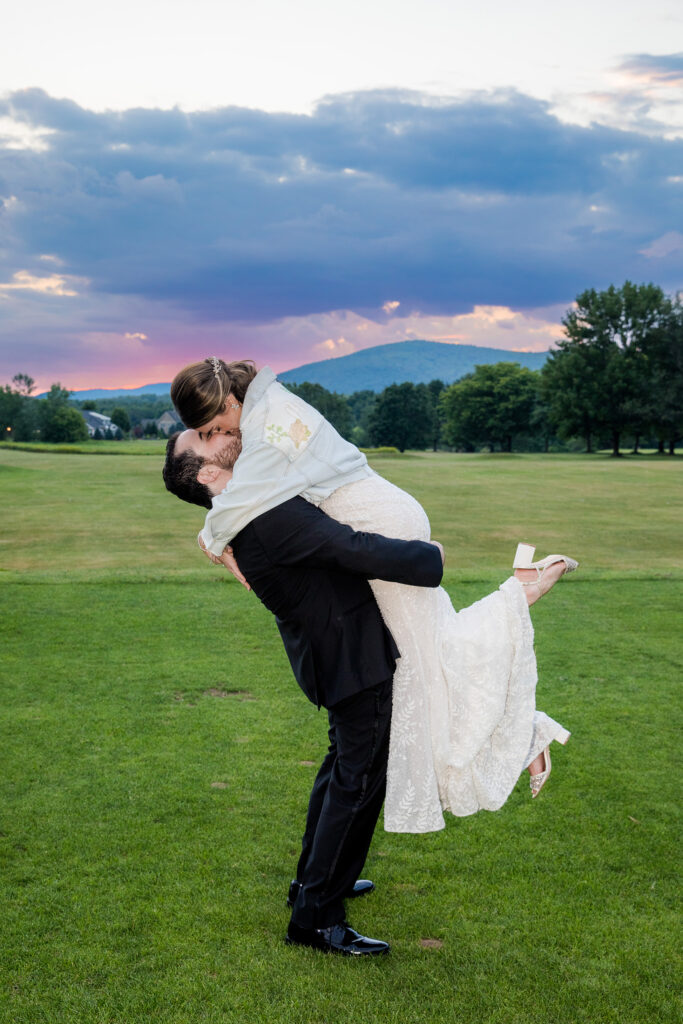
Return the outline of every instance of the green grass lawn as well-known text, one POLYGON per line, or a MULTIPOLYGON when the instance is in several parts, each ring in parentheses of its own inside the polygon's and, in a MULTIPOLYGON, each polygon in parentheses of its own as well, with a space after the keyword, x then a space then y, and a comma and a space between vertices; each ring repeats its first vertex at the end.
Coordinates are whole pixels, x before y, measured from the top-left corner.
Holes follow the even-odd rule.
POLYGON ((273 621, 256 599, 203 560, 193 541, 203 516, 162 491, 158 448, 147 458, 0 450, 2 645, 0 875, 4 899, 0 923, 0 1021, 15 1024, 182 1024, 254 1021, 300 1024, 476 1024, 582 1024, 679 1020, 676 912, 676 713, 683 648, 680 626, 683 556, 677 540, 683 478, 680 460, 552 456, 406 456, 377 460, 377 470, 419 496, 448 552, 447 586, 457 607, 483 596, 505 577, 518 538, 577 556, 583 566, 533 610, 540 674, 539 705, 572 730, 572 740, 553 757, 553 776, 536 802, 523 778, 501 812, 450 821, 443 832, 425 837, 376 833, 366 869, 378 891, 348 908, 350 918, 363 932, 392 941, 393 953, 382 961, 357 963, 284 946, 286 889, 294 867, 310 783, 325 748, 325 721, 294 683, 273 621))

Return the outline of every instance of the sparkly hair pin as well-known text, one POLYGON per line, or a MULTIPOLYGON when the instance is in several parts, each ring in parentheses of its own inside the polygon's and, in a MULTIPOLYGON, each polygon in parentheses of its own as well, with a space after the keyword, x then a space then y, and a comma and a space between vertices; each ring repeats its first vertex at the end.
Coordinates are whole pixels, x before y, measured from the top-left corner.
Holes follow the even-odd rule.
POLYGON ((221 365, 220 367, 220 360, 216 357, 209 357, 212 365, 214 375, 218 380, 220 376, 221 365))

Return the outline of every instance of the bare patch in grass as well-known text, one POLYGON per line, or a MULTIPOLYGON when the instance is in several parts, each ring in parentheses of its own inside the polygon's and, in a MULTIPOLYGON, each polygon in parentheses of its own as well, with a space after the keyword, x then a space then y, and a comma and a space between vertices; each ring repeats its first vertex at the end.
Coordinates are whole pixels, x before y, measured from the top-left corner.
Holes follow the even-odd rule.
POLYGON ((244 701, 254 701, 258 699, 249 691, 237 689, 221 689, 216 687, 212 687, 204 691, 204 696, 208 696, 216 698, 235 698, 244 701))
POLYGON ((220 781, 215 781, 210 784, 211 788, 222 789, 227 788, 228 783, 220 781))
POLYGON ((439 949, 443 947, 443 941, 441 940, 430 938, 424 938, 420 940, 420 946, 424 948, 433 949, 439 949))
POLYGON ((315 762, 310 760, 302 760, 298 763, 302 766, 306 766, 309 767, 315 765, 315 762))

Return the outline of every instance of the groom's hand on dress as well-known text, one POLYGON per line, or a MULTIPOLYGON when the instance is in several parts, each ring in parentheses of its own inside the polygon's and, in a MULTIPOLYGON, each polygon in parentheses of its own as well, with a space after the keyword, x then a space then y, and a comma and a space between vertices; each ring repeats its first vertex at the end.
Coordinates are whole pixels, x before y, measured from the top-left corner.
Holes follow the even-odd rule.
POLYGON ((439 549, 441 555, 442 565, 445 564, 445 552, 443 546, 440 542, 432 540, 430 542, 439 549))

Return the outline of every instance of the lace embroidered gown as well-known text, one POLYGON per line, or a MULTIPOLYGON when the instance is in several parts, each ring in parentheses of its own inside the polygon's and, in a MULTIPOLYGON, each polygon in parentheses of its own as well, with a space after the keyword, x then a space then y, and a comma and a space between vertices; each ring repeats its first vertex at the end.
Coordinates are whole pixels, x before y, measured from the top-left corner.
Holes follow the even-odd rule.
MULTIPOLYGON (((394 678, 393 709, 384 819, 386 831, 421 833, 444 828, 443 810, 462 816, 502 807, 523 770, 551 741, 562 735, 563 727, 535 708, 536 662, 533 647, 533 630, 523 587, 513 576, 487 597, 456 613, 444 589, 418 588, 380 581, 370 582, 378 605, 401 653, 394 678)), ((430 525, 424 510, 411 496, 375 474, 367 479, 341 487, 321 504, 327 514, 357 530, 380 533, 394 538, 430 540, 430 525)))

